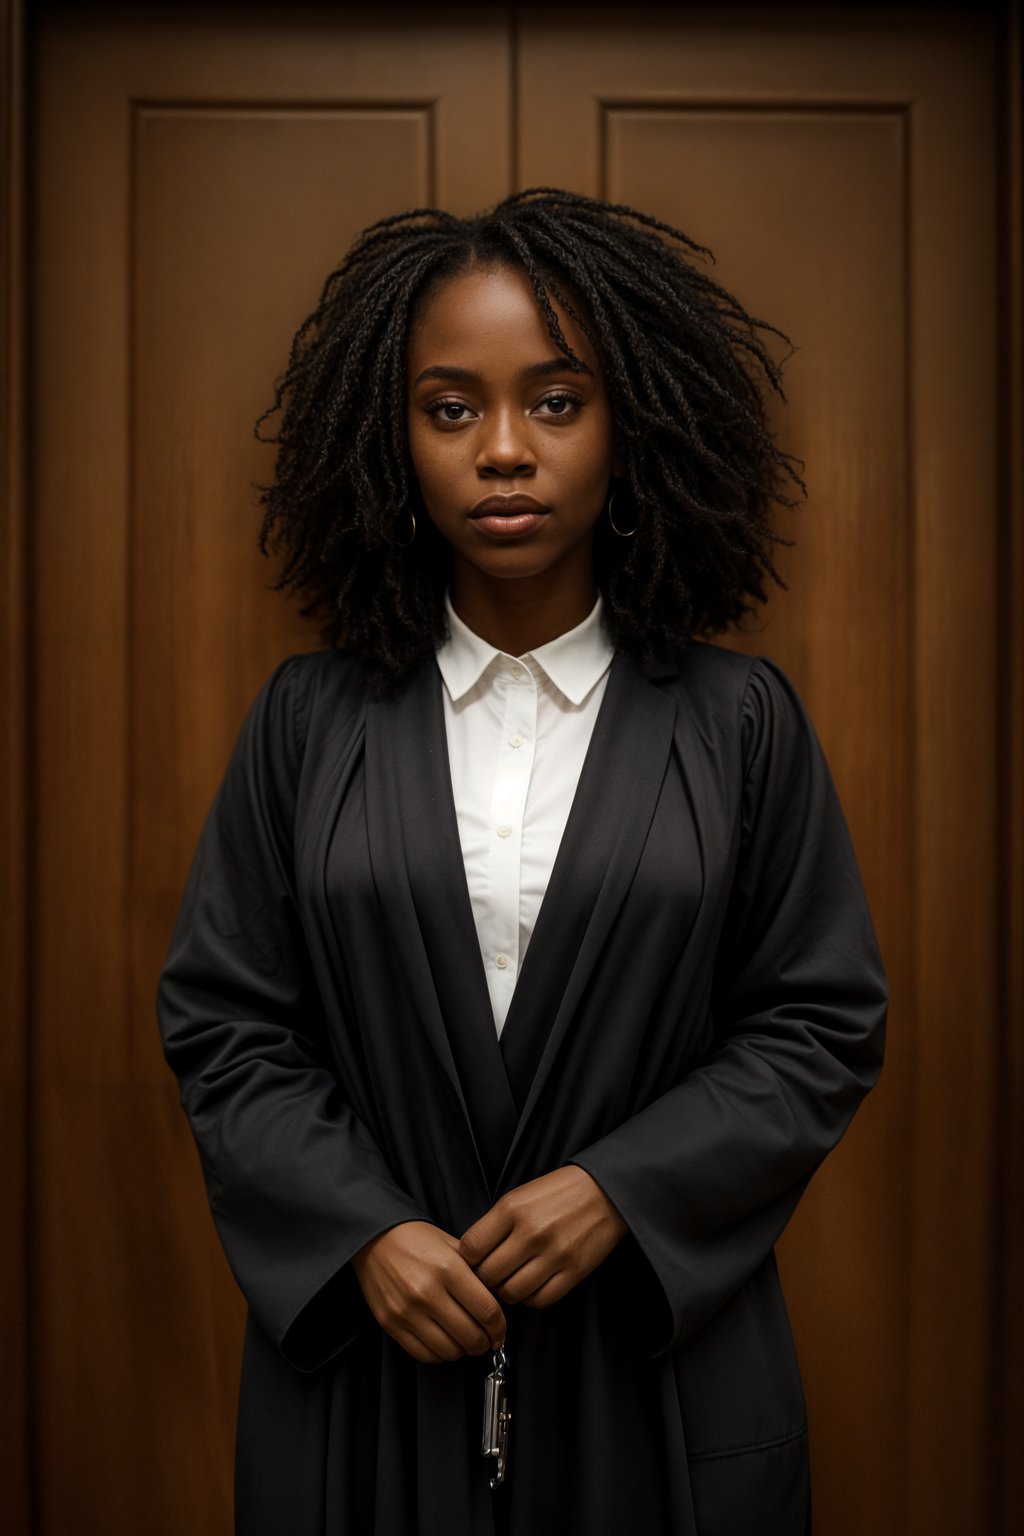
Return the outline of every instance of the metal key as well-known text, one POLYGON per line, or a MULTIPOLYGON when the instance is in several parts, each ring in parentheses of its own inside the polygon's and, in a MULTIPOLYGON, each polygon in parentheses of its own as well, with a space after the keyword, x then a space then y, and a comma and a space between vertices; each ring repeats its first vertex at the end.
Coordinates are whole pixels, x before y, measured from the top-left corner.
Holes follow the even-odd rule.
POLYGON ((481 1449, 483 1456, 496 1459, 496 1469, 489 1486, 496 1488, 504 1482, 507 1470, 509 1428, 511 1416, 508 1400, 508 1363, 504 1348, 497 1350, 493 1357, 494 1369, 485 1379, 483 1426, 481 1449))

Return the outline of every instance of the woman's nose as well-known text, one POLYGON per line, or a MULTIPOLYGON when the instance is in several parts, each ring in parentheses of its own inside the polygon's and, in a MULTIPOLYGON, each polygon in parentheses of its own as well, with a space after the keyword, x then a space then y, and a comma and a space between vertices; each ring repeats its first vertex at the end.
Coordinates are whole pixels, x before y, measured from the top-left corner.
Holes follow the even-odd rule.
POLYGON ((485 418, 484 431, 479 441, 477 473, 484 476, 507 475, 527 475, 535 472, 536 461, 529 439, 527 426, 519 412, 510 409, 496 411, 485 418))

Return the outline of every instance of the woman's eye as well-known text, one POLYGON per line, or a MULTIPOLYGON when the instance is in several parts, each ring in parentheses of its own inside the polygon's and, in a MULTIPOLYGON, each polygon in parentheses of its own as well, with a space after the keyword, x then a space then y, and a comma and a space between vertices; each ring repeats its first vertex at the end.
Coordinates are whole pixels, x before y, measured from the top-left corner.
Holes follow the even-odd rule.
POLYGON ((565 393, 545 397, 539 404, 546 407, 551 414, 560 417, 574 415, 581 407, 583 403, 579 397, 565 393))
POLYGON ((429 415, 443 422, 462 422, 469 413, 469 407, 463 402, 455 400, 441 400, 433 403, 427 410, 429 415))
MULTIPOLYGON (((458 424, 476 416, 476 412, 464 401, 443 398, 432 403, 426 408, 427 414, 441 424, 458 424)), ((533 410, 544 415, 563 419, 575 416, 584 403, 579 397, 570 393, 561 392, 544 397, 533 410)))

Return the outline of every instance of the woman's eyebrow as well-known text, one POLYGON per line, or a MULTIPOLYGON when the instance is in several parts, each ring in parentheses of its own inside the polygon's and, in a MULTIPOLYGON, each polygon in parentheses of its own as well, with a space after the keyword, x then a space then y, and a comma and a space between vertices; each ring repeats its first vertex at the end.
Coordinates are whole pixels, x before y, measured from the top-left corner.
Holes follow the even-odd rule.
POLYGON ((453 365, 436 365, 424 369, 417 377, 414 382, 414 387, 423 381, 436 379, 460 382, 475 382, 479 377, 473 371, 453 365))
POLYGON ((573 360, 564 356, 560 356, 531 365, 523 370, 523 378, 531 378, 566 372, 576 373, 585 372, 593 377, 593 371, 580 359, 573 360))
MULTIPOLYGON (((577 373, 583 372, 592 376, 594 371, 581 361, 575 362, 568 358, 561 356, 529 365, 521 371, 521 378, 534 378, 566 372, 577 373)), ((473 383, 479 381, 480 375, 471 370, 454 365, 434 365, 423 370, 414 380, 414 387, 424 381, 433 380, 473 383)))

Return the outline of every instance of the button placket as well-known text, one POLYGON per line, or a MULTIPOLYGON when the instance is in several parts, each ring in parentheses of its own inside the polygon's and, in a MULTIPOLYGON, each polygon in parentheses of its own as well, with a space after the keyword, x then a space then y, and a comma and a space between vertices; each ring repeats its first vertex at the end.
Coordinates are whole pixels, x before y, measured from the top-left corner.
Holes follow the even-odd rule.
POLYGON ((501 998, 504 1013, 511 998, 518 970, 520 885, 523 822, 533 763, 533 744, 536 732, 537 687, 531 671, 514 661, 502 675, 503 714, 497 770, 494 781, 491 810, 492 837, 490 863, 490 885, 494 922, 492 926, 488 973, 493 998, 501 998))

